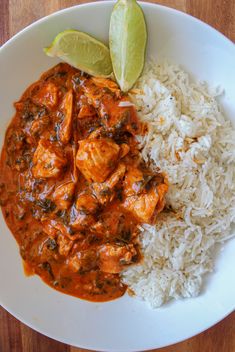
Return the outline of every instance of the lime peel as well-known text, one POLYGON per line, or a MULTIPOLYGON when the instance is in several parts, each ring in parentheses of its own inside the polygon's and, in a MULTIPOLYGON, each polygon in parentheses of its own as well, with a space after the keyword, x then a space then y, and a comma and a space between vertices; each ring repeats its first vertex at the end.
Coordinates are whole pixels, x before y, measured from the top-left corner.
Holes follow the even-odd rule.
POLYGON ((114 7, 111 15, 109 37, 109 42, 111 58, 116 79, 122 91, 126 92, 126 91, 130 90, 140 75, 143 69, 145 60, 145 54, 147 38, 147 32, 145 20, 143 12, 141 8, 137 3, 136 0, 119 0, 114 7))
POLYGON ((65 30, 57 35, 49 47, 44 48, 44 52, 51 57, 58 57, 72 66, 77 68, 91 75, 99 77, 109 77, 112 72, 112 64, 109 49, 101 42, 86 33, 76 30, 65 30))

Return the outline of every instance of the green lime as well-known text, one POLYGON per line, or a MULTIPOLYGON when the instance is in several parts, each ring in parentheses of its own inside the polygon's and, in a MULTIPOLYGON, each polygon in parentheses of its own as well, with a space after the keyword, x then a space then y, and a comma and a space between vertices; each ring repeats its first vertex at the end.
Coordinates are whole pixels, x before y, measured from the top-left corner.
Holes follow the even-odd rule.
POLYGON ((44 51, 48 56, 61 58, 62 60, 79 69, 91 75, 95 76, 104 77, 108 77, 112 72, 112 66, 109 49, 102 43, 96 39, 85 33, 75 30, 65 30, 57 35, 50 46, 44 49, 44 51))
POLYGON ((144 67, 146 43, 147 39, 147 32, 145 20, 143 12, 141 8, 137 3, 136 0, 119 0, 114 7, 111 15, 109 35, 109 43, 113 69, 116 79, 122 91, 126 92, 132 87, 140 75, 144 67))

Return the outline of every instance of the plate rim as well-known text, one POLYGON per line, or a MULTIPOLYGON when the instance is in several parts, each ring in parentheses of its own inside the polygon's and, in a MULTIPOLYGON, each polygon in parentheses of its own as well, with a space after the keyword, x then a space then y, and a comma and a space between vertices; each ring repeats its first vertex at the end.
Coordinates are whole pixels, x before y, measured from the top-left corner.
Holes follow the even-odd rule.
MULTIPOLYGON (((46 22, 49 18, 56 17, 63 13, 68 13, 74 9, 85 7, 100 7, 108 5, 115 4, 115 1, 110 0, 106 1, 102 0, 97 2, 91 2, 80 4, 75 5, 67 8, 61 9, 39 19, 31 23, 22 29, 4 43, 0 48, 0 57, 2 52, 15 42, 21 35, 29 31, 34 27, 41 23, 46 22)), ((199 24, 205 28, 218 36, 233 50, 235 55, 235 45, 231 39, 227 37, 222 33, 207 23, 189 14, 171 7, 154 3, 139 1, 139 4, 144 7, 155 7, 159 9, 185 18, 186 17, 195 22, 199 24)), ((42 329, 37 327, 36 322, 35 325, 27 322, 24 318, 20 317, 18 313, 10 309, 2 302, 0 293, 0 305, 9 313, 18 320, 35 331, 56 341, 67 344, 70 343, 63 338, 53 337, 42 329)), ((185 337, 177 339, 172 343, 159 345, 157 348, 167 347, 173 344, 177 344, 181 342, 191 338, 207 330, 217 324, 228 316, 235 311, 235 300, 234 302, 234 306, 226 311, 221 318, 217 319, 212 326, 209 322, 207 326, 200 329, 195 333, 190 334, 185 339, 185 337)), ((81 344, 77 345, 72 343, 71 346, 79 347, 85 349, 96 350, 95 346, 91 344, 81 344)), ((147 350, 156 348, 156 346, 150 344, 147 348, 135 350, 136 352, 147 351, 147 350)), ((112 352, 124 352, 119 349, 112 348, 112 352)), ((110 348, 109 350, 104 348, 99 351, 106 352, 110 352, 110 348)), ((125 352, 133 352, 133 349, 127 349, 125 352)))

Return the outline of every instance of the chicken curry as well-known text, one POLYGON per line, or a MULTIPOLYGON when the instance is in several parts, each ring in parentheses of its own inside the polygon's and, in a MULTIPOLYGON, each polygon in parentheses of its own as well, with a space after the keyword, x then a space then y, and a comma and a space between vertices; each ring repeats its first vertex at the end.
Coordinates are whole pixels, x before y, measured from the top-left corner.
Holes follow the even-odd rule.
POLYGON ((129 266, 140 261, 141 257, 138 241, 138 226, 142 223, 154 223, 157 215, 164 207, 164 197, 168 187, 164 175, 152 170, 143 162, 135 136, 144 132, 144 126, 140 123, 133 105, 112 80, 92 77, 85 74, 67 64, 61 63, 43 74, 40 80, 30 86, 15 105, 16 113, 7 131, 1 157, 0 198, 3 213, 8 226, 18 242, 26 270, 30 274, 37 274, 49 285, 62 292, 92 301, 106 301, 122 296, 126 290, 126 286, 122 283, 120 273, 129 266))

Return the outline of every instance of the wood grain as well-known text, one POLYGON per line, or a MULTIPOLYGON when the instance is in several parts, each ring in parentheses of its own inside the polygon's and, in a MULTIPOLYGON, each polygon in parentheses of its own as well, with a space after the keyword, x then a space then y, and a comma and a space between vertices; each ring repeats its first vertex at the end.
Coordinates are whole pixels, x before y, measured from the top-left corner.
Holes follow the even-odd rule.
MULTIPOLYGON (((81 3, 88 2, 84 0, 79 1, 75 0, 0 0, 0 45, 20 30, 36 20, 55 11, 81 3)), ((85 350, 65 345, 48 338, 34 331, 18 321, 2 308, 0 308, 0 352, 85 352, 85 350)), ((150 2, 156 2, 163 5, 175 8, 188 13, 208 23, 223 33, 233 41, 235 41, 235 0, 161 0, 157 1, 153 0, 150 2)), ((153 351, 164 352, 235 352, 235 312, 221 322, 205 332, 197 336, 175 345, 153 351)))

